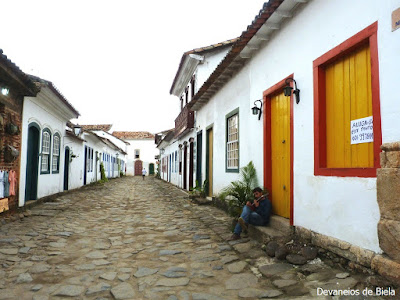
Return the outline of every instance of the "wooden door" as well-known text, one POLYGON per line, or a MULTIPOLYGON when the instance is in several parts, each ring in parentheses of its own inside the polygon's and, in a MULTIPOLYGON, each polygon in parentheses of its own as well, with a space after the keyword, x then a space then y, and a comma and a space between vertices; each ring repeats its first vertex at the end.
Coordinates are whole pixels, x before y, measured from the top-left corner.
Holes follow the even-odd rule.
POLYGON ((66 147, 65 149, 65 153, 64 170, 64 190, 68 190, 69 186, 69 175, 70 151, 69 147, 66 147))
POLYGON ((194 144, 195 143, 191 142, 189 148, 189 190, 192 190, 193 188, 193 181, 194 163, 194 144))
POLYGON ((211 127, 207 132, 207 145, 206 170, 207 190, 207 195, 211 197, 213 193, 213 142, 213 130, 211 127))
POLYGON ((136 160, 135 163, 135 173, 134 171, 135 176, 139 175, 140 176, 142 175, 142 171, 143 167, 142 162, 141 160, 136 160))
POLYGON ((291 147, 290 120, 290 97, 286 97, 283 93, 280 93, 275 95, 271 96, 271 171, 271 194, 273 206, 273 213, 286 218, 290 218, 291 171, 290 152, 291 147))
POLYGON ((149 165, 149 175, 153 175, 154 173, 154 165, 155 164, 151 163, 149 165))
POLYGON ((183 189, 187 190, 187 148, 186 143, 184 147, 183 160, 183 189))
POLYGON ((39 126, 33 123, 29 125, 28 130, 27 160, 26 171, 25 201, 33 200, 37 200, 38 175, 39 167, 39 147, 40 131, 39 126))
POLYGON ((197 136, 196 158, 196 182, 200 188, 202 185, 202 173, 201 175, 202 167, 202 132, 200 132, 197 136))

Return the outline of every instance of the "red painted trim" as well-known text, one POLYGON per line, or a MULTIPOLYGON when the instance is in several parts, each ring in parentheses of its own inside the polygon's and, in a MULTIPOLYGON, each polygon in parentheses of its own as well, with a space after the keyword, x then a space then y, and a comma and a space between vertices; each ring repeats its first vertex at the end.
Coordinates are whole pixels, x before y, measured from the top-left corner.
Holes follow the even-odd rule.
POLYGON ((348 177, 376 177, 376 169, 380 167, 380 147, 382 143, 379 82, 379 67, 378 56, 377 35, 378 23, 376 22, 371 25, 318 58, 313 63, 314 89, 314 175, 348 177), (326 134, 325 136, 326 129, 325 72, 324 67, 336 59, 346 55, 350 52, 365 44, 369 44, 371 59, 371 77, 372 99, 374 142, 374 168, 326 168, 326 134))
MULTIPOLYGON (((294 226, 293 225, 294 207, 294 181, 293 170, 294 150, 294 136, 293 131, 294 133, 293 126, 293 113, 294 99, 294 95, 293 92, 290 98, 290 142, 291 140, 290 147, 290 187, 291 185, 290 194, 290 225, 294 226)), ((294 86, 293 82, 291 82, 292 87, 294 86)), ((294 75, 292 75, 293 77, 294 79, 294 75)))
MULTIPOLYGON (((271 202, 273 203, 272 186, 272 164, 271 133, 271 97, 274 93, 281 92, 286 85, 285 80, 288 78, 294 78, 294 73, 285 78, 263 92, 264 122, 264 187, 266 187, 270 193, 271 202)), ((293 169, 294 147, 293 132, 293 102, 294 104, 293 93, 290 99, 290 138, 291 142, 290 149, 290 216, 290 225, 293 225, 294 207, 294 193, 293 188, 294 184, 293 169)), ((291 82, 291 86, 293 87, 293 82, 291 82)))

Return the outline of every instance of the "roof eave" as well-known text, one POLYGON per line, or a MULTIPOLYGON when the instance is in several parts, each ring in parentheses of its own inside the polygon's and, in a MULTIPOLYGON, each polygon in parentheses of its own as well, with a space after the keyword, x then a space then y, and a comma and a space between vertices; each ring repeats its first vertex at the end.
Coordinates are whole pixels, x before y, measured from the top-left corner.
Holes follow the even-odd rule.
POLYGON ((199 55, 195 54, 187 54, 189 55, 184 54, 183 56, 172 86, 169 93, 178 97, 182 94, 187 85, 196 69, 198 65, 204 60, 204 56, 199 55))
MULTIPOLYGON (((270 28, 271 30, 275 30, 279 29, 279 24, 267 23, 271 16, 277 11, 283 17, 291 17, 291 13, 280 9, 282 3, 290 3, 290 1, 284 0, 271 0, 264 4, 263 8, 252 23, 242 34, 225 57, 196 93, 192 101, 188 103, 189 109, 196 111, 200 109, 211 98, 243 67, 247 59, 251 58, 254 53, 261 47, 263 42, 269 39, 269 35, 265 35, 265 28, 270 28), (261 41, 258 44, 254 45, 255 40, 261 41)), ((298 4, 307 2, 309 0, 296 0, 291 4, 295 8, 298 4)))

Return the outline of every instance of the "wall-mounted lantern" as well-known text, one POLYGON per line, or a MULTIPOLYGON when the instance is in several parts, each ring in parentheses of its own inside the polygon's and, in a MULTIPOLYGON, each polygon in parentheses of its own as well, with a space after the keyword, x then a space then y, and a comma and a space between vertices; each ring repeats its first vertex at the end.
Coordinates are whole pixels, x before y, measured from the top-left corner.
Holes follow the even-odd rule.
POLYGON ((75 125, 73 129, 75 135, 78 136, 81 132, 82 127, 78 125, 75 125))
POLYGON ((283 88, 284 92, 284 95, 287 96, 291 96, 292 90, 293 90, 293 93, 296 97, 296 103, 297 105, 300 101, 300 91, 301 90, 297 89, 297 85, 296 81, 292 78, 287 78, 285 81, 285 82, 287 86, 283 88), (294 90, 289 84, 290 81, 293 81, 294 83, 294 90))
POLYGON ((262 111, 262 103, 261 98, 260 100, 256 100, 254 103, 254 107, 252 109, 252 113, 253 115, 257 115, 258 113, 258 120, 260 120, 262 111), (260 102, 260 107, 258 107, 256 103, 259 102, 260 102))

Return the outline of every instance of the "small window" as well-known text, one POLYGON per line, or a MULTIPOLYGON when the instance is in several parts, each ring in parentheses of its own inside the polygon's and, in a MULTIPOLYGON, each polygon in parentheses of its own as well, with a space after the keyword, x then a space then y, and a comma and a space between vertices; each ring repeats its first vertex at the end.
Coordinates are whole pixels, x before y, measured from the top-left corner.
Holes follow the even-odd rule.
POLYGON ((239 172, 239 133, 238 126, 239 116, 237 110, 235 110, 233 115, 227 116, 227 130, 226 134, 227 138, 226 149, 226 170, 229 172, 239 172))
POLYGON ((193 74, 193 76, 190 83, 191 89, 191 100, 193 100, 195 93, 195 77, 193 74))
POLYGON ((51 135, 49 129, 44 129, 42 135, 42 144, 41 163, 41 174, 49 174, 50 172, 50 159, 51 135))
POLYGON ((58 133, 56 133, 53 138, 53 149, 52 168, 52 172, 54 173, 58 173, 59 171, 60 152, 60 137, 58 133))
POLYGON ((189 96, 189 92, 188 87, 186 87, 185 92, 185 104, 187 104, 189 100, 188 101, 189 96))
POLYGON ((140 149, 135 149, 135 159, 139 159, 140 157, 140 149))

